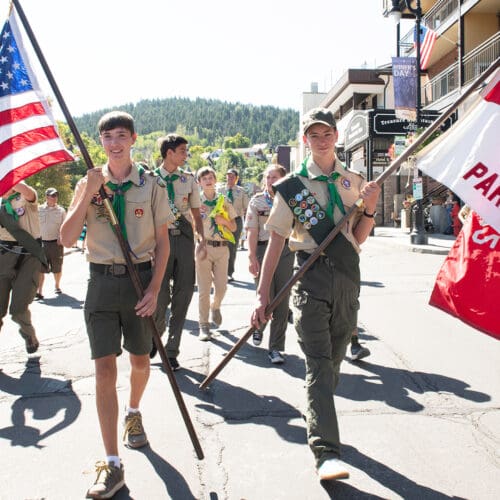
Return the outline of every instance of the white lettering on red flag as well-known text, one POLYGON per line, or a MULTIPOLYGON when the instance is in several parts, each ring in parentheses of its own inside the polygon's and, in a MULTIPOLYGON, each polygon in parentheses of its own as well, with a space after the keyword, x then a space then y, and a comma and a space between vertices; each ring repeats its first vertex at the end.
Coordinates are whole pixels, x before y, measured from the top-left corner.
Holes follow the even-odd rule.
POLYGON ((453 127, 417 155, 417 166, 427 174, 448 187, 475 210, 489 226, 500 232, 500 84, 500 70, 497 70, 475 105, 464 114, 453 127))
POLYGON ((0 196, 20 181, 50 166, 63 162, 73 161, 73 157, 66 149, 57 131, 57 127, 48 104, 41 91, 25 50, 15 17, 13 12, 4 26, 0 35, 0 196))
POLYGON ((477 215, 472 210, 437 276, 436 281, 429 303, 434 306, 443 310, 479 330, 495 338, 500 340, 500 322, 498 318, 498 292, 500 288, 500 234, 491 227, 483 224, 477 215))

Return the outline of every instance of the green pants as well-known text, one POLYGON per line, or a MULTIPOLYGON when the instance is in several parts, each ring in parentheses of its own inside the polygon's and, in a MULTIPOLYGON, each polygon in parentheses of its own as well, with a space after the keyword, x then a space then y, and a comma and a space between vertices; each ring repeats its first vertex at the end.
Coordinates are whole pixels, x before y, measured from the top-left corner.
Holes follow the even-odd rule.
POLYGON ((35 296, 39 281, 41 266, 39 259, 29 254, 18 254, 3 250, 0 256, 0 329, 3 323, 2 320, 7 313, 8 308, 13 321, 19 325, 19 332, 23 338, 29 338, 35 336, 35 330, 32 324, 29 307, 35 296))
MULTIPOLYGON (((288 293, 273 311, 273 317, 270 323, 269 351, 275 350, 284 351, 285 347, 285 339, 288 322, 289 301, 290 293, 288 293)), ((270 294, 271 301, 290 279, 293 273, 294 253, 290 251, 289 246, 285 244, 271 283, 270 294)), ((257 246, 256 256, 261 266, 263 261, 267 244, 262 244, 257 246)))
MULTIPOLYGON (((340 456, 340 441, 338 424, 333 395, 338 384, 340 367, 356 323, 358 307, 359 285, 343 274, 335 271, 333 263, 326 257, 321 256, 305 273, 298 282, 293 291, 294 321, 301 348, 305 355, 307 404, 306 414, 308 443, 314 455, 318 466, 325 460, 340 456)), ((297 255, 299 267, 305 261, 301 251, 297 255)))

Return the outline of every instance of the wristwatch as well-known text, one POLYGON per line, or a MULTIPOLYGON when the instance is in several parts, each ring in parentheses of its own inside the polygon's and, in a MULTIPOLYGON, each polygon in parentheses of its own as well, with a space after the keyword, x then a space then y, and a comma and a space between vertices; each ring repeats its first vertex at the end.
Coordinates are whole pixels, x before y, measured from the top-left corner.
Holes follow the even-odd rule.
POLYGON ((363 215, 368 218, 374 218, 377 214, 377 212, 376 211, 371 214, 367 213, 366 208, 363 212, 363 215))

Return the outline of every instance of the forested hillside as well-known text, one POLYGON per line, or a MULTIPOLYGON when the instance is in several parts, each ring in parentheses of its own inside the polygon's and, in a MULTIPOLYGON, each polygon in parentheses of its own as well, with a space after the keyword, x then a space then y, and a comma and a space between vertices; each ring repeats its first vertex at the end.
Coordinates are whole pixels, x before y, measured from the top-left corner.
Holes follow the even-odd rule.
MULTIPOLYGON (((239 133, 250 139, 252 144, 267 143, 271 146, 283 145, 296 140, 299 126, 299 113, 291 109, 282 109, 270 106, 254 106, 199 98, 192 100, 185 98, 170 98, 166 99, 142 100, 135 104, 126 104, 118 108, 130 113, 135 119, 138 133, 142 135, 154 132, 177 132, 189 135, 195 135, 206 145, 221 145, 225 137, 234 136, 239 133)), ((97 139, 96 124, 101 115, 112 109, 106 109, 74 118, 79 130, 97 139)))

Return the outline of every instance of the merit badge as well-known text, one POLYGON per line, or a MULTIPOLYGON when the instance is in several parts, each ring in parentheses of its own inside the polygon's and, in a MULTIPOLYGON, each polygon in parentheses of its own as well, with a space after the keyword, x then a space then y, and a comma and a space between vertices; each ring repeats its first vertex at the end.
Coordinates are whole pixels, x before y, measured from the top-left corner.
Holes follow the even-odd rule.
POLYGON ((20 208, 15 209, 15 213, 16 212, 18 216, 23 216, 25 213, 25 209, 22 207, 18 207, 20 208))
POLYGON ((325 218, 325 212, 323 211, 318 211, 317 216, 318 220, 321 220, 325 218))
POLYGON ((306 200, 309 205, 310 205, 314 204, 315 200, 313 196, 308 196, 306 200))
POLYGON ((295 207, 297 204, 297 200, 294 199, 296 198, 291 198, 293 199, 289 199, 288 203, 291 207, 295 207))
POLYGON ((319 205, 315 203, 313 205, 312 203, 311 209, 314 211, 312 212, 317 212, 319 209, 319 205))
POLYGON ((303 225, 306 230, 309 230, 311 227, 311 223, 309 222, 304 222, 304 224, 303 225))
POLYGON ((301 192, 301 193, 303 197, 307 197, 309 194, 309 190, 307 189, 303 189, 301 192))
POLYGON ((349 179, 345 177, 342 177, 341 182, 342 186, 346 189, 350 189, 351 185, 351 183, 349 179))
POLYGON ((295 215, 300 215, 302 213, 302 209, 299 207, 295 207, 293 211, 295 215))
POLYGON ((303 210, 307 208, 308 206, 307 202, 304 199, 300 204, 301 209, 303 209, 303 210))
POLYGON ((310 224, 312 225, 316 225, 318 223, 318 219, 315 217, 311 217, 310 220, 310 224))
POLYGON ((313 213, 314 212, 310 209, 306 209, 305 212, 306 217, 310 218, 311 216, 312 218, 313 213))
POLYGON ((142 208, 139 208, 135 209, 134 213, 137 218, 142 218, 144 214, 144 210, 142 208))
POLYGON ((303 223, 307 220, 305 215, 304 214, 300 214, 298 217, 299 222, 303 223))
POLYGON ((295 200, 298 202, 302 201, 303 197, 302 194, 299 193, 295 195, 295 200))

